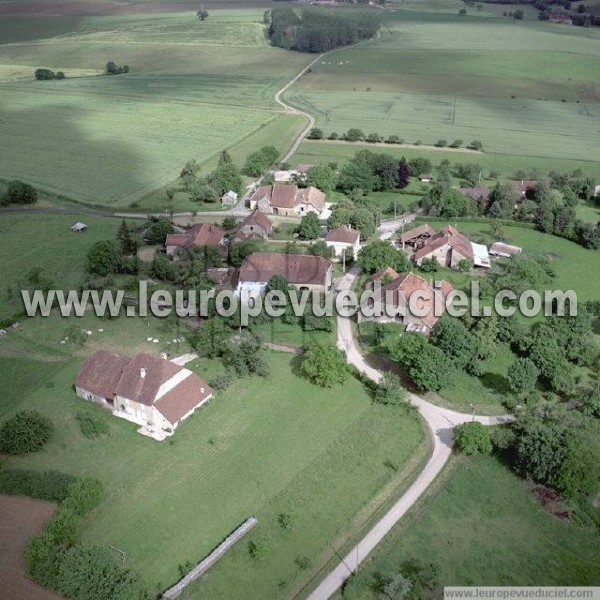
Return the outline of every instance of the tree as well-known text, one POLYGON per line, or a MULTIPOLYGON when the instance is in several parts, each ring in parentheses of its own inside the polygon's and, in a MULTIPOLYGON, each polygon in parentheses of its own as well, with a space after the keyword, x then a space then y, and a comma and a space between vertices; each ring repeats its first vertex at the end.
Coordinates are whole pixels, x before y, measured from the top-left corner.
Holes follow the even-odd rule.
POLYGON ((383 240, 375 240, 362 247, 359 251, 357 261, 358 265, 368 274, 372 274, 387 267, 391 267, 398 272, 406 272, 411 270, 411 266, 405 255, 394 247, 389 241, 383 240))
POLYGON ((407 187, 410 181, 411 170, 405 158, 403 156, 398 164, 398 188, 403 189, 407 187))
POLYGON ((323 130, 319 128, 312 128, 309 133, 307 137, 308 137, 308 139, 318 140, 323 139, 324 135, 323 130))
POLYGON ((513 363, 508 371, 507 377, 511 390, 518 394, 526 394, 533 391, 536 387, 540 371, 532 360, 528 358, 517 358, 513 363))
POLYGON ((118 231, 117 238, 120 248, 121 254, 125 256, 129 256, 133 255, 137 253, 137 246, 136 242, 132 238, 130 229, 125 220, 122 220, 121 224, 118 231))
POLYGON ((353 202, 348 199, 344 199, 339 202, 335 203, 332 208, 331 214, 327 221, 327 226, 329 230, 337 229, 340 225, 350 225, 356 208, 353 202))
POLYGON ((335 188, 337 181, 337 177, 335 171, 328 166, 322 165, 318 165, 308 169, 305 180, 307 186, 313 186, 325 192, 331 191, 335 188))
POLYGON ((388 577, 382 582, 381 591, 389 600, 403 600, 411 591, 413 587, 413 582, 409 579, 400 573, 397 573, 388 577))
POLYGON ((157 219, 147 223, 144 233, 144 238, 147 243, 157 245, 165 245, 166 237, 174 231, 171 222, 167 219, 157 219))
POLYGON ((411 175, 417 176, 417 177, 423 174, 431 172, 432 168, 431 160, 421 157, 417 157, 410 160, 408 163, 410 169, 411 175))
POLYGON ((270 366, 263 349, 261 339, 256 336, 249 336, 245 335, 239 340, 229 342, 227 351, 225 354, 225 363, 228 368, 236 372, 238 376, 258 375, 262 377, 268 377, 270 370, 270 366))
POLYGON ((322 387, 330 388, 334 386, 343 384, 346 380, 349 373, 345 357, 339 350, 332 346, 323 346, 313 345, 303 354, 301 365, 301 371, 311 382, 322 387))
POLYGON ((446 385, 451 375, 454 371, 454 367, 443 351, 429 343, 424 336, 414 333, 405 333, 389 346, 389 353, 391 358, 399 363, 406 371, 408 375, 420 389, 425 390, 437 391, 446 385))
POLYGON ((55 74, 52 70, 45 68, 37 68, 34 73, 35 79, 40 81, 47 80, 52 80, 56 78, 55 74))
POLYGON ((84 544, 77 544, 63 551, 58 562, 58 571, 56 577, 56 589, 66 597, 76 600, 106 599, 117 600, 147 600, 147 592, 141 579, 130 570, 122 568, 109 548, 84 544))
MULTIPOLYGON (((230 190, 235 192, 239 195, 243 192, 244 186, 243 179, 237 166, 233 161, 229 153, 225 149, 220 155, 217 167, 207 178, 207 184, 213 187, 216 192, 216 199, 213 201, 218 201, 218 198, 230 190)), ((203 201, 211 202, 214 197, 214 195, 203 201)))
POLYGON ((279 274, 274 274, 269 280, 266 285, 265 290, 266 293, 273 291, 279 291, 287 294, 289 290, 289 283, 287 279, 283 275, 279 274))
POLYGON ((460 369, 464 368, 479 354, 479 346, 478 341, 462 322, 445 314, 434 326, 431 333, 431 343, 442 350, 445 355, 460 369))
POLYGON ((346 141, 354 142, 361 141, 365 139, 365 135, 363 131, 357 128, 350 128, 345 135, 346 141))
POLYGON ((468 455, 481 454, 489 454, 492 450, 492 441, 489 429, 479 422, 474 421, 463 423, 456 427, 454 432, 455 440, 455 444, 458 450, 464 454, 468 455))
POLYGON ((302 217, 298 230, 300 237, 308 240, 317 239, 320 235, 321 230, 320 223, 319 219, 316 213, 310 212, 302 217))
POLYGON ((227 231, 231 231, 235 229, 237 225, 237 218, 231 215, 228 215, 223 219, 222 224, 223 229, 227 231))
POLYGON ((31 185, 18 180, 14 180, 9 182, 6 193, 6 198, 8 203, 17 204, 32 204, 37 202, 38 196, 37 190, 31 185))
POLYGON ((196 14, 199 18, 200 21, 203 21, 207 19, 209 15, 208 11, 203 7, 204 8, 199 9, 196 14))
POLYGON ((213 358, 223 355, 227 349, 227 345, 231 335, 231 330, 219 317, 214 317, 205 321, 196 329, 193 341, 193 346, 208 358, 213 358))
POLYGON ((376 231, 376 216, 371 209, 359 205, 354 212, 351 218, 351 223, 354 228, 359 231, 363 240, 372 237, 376 231))
POLYGON ((398 376, 390 372, 386 372, 376 388, 373 395, 375 402, 385 405, 403 406, 407 407, 409 406, 408 397, 408 392, 403 386, 398 376))
POLYGON ((478 140, 474 140, 469 144, 468 148, 473 150, 480 151, 483 149, 483 145, 482 141, 478 140))
POLYGON ((309 253, 314 256, 320 256, 324 258, 329 259, 333 258, 335 252, 333 247, 327 245, 324 240, 318 240, 311 244, 308 249, 309 253))
POLYGON ((263 146, 260 150, 249 155, 242 170, 242 172, 250 177, 258 177, 264 174, 270 167, 276 163, 279 157, 279 153, 275 147, 271 146, 263 146))
POLYGON ((249 238, 239 242, 231 243, 229 246, 229 263, 234 267, 239 268, 247 257, 256 252, 260 251, 262 244, 260 240, 249 238))
POLYGON ((54 429, 52 422, 46 417, 35 411, 22 411, 17 413, 12 417, 5 421, 0 427, 0 454, 23 455, 40 450, 50 439, 53 433, 54 429))
POLYGON ((219 198, 219 194, 215 188, 211 186, 206 184, 207 185, 200 185, 190 193, 190 200, 200 203, 214 203, 218 202, 219 198))
POLYGON ((93 244, 88 252, 86 260, 86 271, 89 273, 104 276, 116 273, 120 267, 121 261, 121 254, 116 244, 110 240, 103 240, 93 244))
POLYGON ((367 135, 366 141, 369 143, 378 143, 382 141, 382 140, 381 136, 377 133, 371 133, 367 135))

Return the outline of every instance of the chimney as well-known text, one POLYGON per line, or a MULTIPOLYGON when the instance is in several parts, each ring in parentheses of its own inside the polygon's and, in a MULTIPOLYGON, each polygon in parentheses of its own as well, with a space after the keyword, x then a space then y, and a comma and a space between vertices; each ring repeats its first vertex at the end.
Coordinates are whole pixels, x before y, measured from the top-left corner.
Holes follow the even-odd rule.
POLYGON ((202 387, 201 386, 200 391, 203 395, 205 391, 205 389, 206 388, 202 387))
POLYGON ((140 376, 143 380, 145 378, 146 374, 146 369, 142 367, 141 369, 140 367, 140 376))

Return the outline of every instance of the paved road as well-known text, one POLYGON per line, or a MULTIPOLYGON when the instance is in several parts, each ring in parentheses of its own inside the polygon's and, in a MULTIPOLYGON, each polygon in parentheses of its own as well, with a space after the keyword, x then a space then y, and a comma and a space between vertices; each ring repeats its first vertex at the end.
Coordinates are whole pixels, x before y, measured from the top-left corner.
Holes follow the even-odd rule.
MULTIPOLYGON (((453 442, 453 430, 456 425, 473 420, 489 425, 509 422, 513 418, 508 415, 496 417, 471 415, 461 413, 437 406, 414 394, 410 394, 410 400, 417 408, 427 424, 433 443, 433 450, 428 462, 412 484, 400 498, 373 527, 357 545, 353 547, 343 559, 309 596, 306 600, 326 600, 337 591, 387 534, 415 503, 439 474, 450 456, 453 442)), ((348 362, 377 383, 384 375, 366 361, 357 343, 350 319, 337 316, 337 347, 346 353, 348 362)), ((408 220, 404 218, 383 225, 379 228, 380 238, 389 239, 398 228, 408 220)), ((360 272, 359 267, 354 267, 338 282, 338 289, 342 290, 351 288, 360 272)), ((407 215, 410 220, 414 219, 414 215, 407 215)))

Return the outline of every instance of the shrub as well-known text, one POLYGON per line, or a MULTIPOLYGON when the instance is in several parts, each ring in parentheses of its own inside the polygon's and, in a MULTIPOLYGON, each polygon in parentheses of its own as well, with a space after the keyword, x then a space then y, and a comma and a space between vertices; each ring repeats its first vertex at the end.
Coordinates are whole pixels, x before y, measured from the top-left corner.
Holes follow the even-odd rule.
POLYGON ((43 531, 44 535, 49 537, 55 546, 64 544, 71 545, 76 541, 80 521, 80 517, 70 509, 61 505, 53 517, 46 524, 43 531))
POLYGON ((53 427, 52 423, 48 418, 41 415, 35 411, 21 411, 0 426, 0 453, 15 455, 22 455, 40 450, 51 438, 53 431, 53 427))
POLYGON ((32 204, 37 202, 38 196, 37 190, 32 186, 19 180, 13 180, 8 185, 6 193, 6 200, 8 203, 19 204, 32 204))
POLYGON ((490 430, 479 422, 474 421, 461 424, 455 430, 455 444, 458 450, 466 455, 483 454, 489 454, 492 450, 492 442, 490 430))
POLYGON ((265 558, 268 554, 269 549, 266 540, 261 539, 256 541, 250 541, 248 545, 248 550, 251 557, 257 560, 261 560, 265 558))
POLYGON ((60 506, 73 511, 76 515, 81 516, 85 515, 99 504, 103 496, 103 487, 100 481, 94 478, 87 476, 77 478, 69 487, 67 497, 60 506))
POLYGON ((324 135, 323 130, 318 128, 312 128, 308 135, 308 139, 317 140, 323 139, 324 135))
POLYGON ((408 404, 408 391, 403 387, 399 377, 392 373, 387 372, 376 388, 373 395, 375 402, 385 405, 401 405, 407 408, 408 404))
POLYGON ((77 479, 75 477, 56 471, 44 471, 40 472, 17 469, 3 470, 0 470, 0 493, 4 494, 28 496, 39 499, 56 502, 61 502, 67 497, 70 485, 77 479))
POLYGON ((459 140, 454 140, 450 145, 451 148, 460 148, 463 144, 464 143, 463 140, 457 139, 459 140))
POLYGON ((444 139, 441 139, 437 141, 435 145, 437 147, 443 147, 447 146, 448 142, 444 139))
POLYGON ((479 151, 483 149, 483 143, 479 140, 474 140, 469 144, 468 148, 473 150, 477 150, 479 151))
POLYGON ((96 437, 100 435, 107 434, 109 431, 109 425, 102 419, 90 414, 80 412, 75 417, 81 432, 85 437, 90 438, 96 437))

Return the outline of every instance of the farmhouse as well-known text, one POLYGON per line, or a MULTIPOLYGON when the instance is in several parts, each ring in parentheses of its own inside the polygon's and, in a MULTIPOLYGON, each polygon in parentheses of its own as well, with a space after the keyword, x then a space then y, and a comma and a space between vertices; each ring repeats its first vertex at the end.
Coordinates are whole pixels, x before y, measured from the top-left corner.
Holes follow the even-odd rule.
POLYGON ((356 259, 357 257, 360 246, 360 233, 356 230, 351 229, 349 226, 341 226, 336 229, 328 232, 325 238, 325 242, 327 246, 333 248, 336 257, 341 257, 345 254, 346 257, 356 259))
POLYGON ((461 261, 466 259, 477 267, 489 268, 491 265, 487 248, 483 245, 470 242, 468 238, 450 226, 449 225, 428 239, 427 242, 415 251, 412 258, 416 265, 422 265, 423 260, 428 259, 435 258, 441 266, 456 268, 461 261))
POLYGON ((507 258, 517 255, 522 253, 522 248, 501 242, 496 242, 492 244, 489 250, 489 254, 495 256, 507 258))
POLYGON ((196 375, 189 370, 163 359, 150 354, 140 353, 131 359, 101 349, 85 361, 75 380, 75 389, 78 396, 86 400, 91 401, 111 410, 114 415, 140 425, 138 432, 160 441, 173 434, 178 425, 212 397, 212 389, 196 375))
POLYGON ((259 187, 250 198, 250 208, 259 210, 264 213, 273 214, 284 216, 302 216, 310 212, 320 215, 325 207, 325 194, 316 188, 312 187, 300 189, 295 185, 288 185, 276 183, 273 185, 259 187))
POLYGON ((225 232, 220 228, 214 225, 205 223, 195 225, 184 233, 169 234, 166 239, 166 251, 168 255, 175 257, 178 250, 190 250, 209 247, 218 248, 222 256, 226 255, 227 251, 225 237, 225 232))
POLYGON ((238 198, 238 194, 231 190, 227 192, 222 196, 221 201, 222 205, 227 206, 234 206, 237 204, 238 198))
POLYGON ((404 324, 408 330, 428 335, 435 324, 444 313, 446 297, 453 291, 453 287, 445 281, 440 281, 433 284, 413 273, 406 273, 399 275, 392 269, 385 269, 368 280, 366 285, 369 290, 374 291, 375 296, 364 301, 359 312, 359 322, 365 320, 373 320, 379 322, 398 322, 404 324), (392 274, 397 275, 392 280, 388 281, 392 274), (381 287, 375 286, 379 282, 381 287))
POLYGON ((427 224, 423 225, 412 229, 402 234, 399 239, 399 244, 401 248, 409 247, 416 248, 420 248, 436 233, 434 229, 427 224))
POLYGON ((253 253, 245 259, 240 269, 236 293, 243 301, 249 298, 252 294, 263 293, 269 280, 275 275, 282 275, 290 284, 299 288, 324 293, 330 289, 332 282, 332 265, 330 261, 318 256, 295 254, 253 253))
POLYGON ((237 227, 234 234, 231 239, 236 242, 242 241, 245 239, 267 239, 273 234, 273 226, 271 220, 263 213, 257 210, 255 210, 241 223, 237 227))

